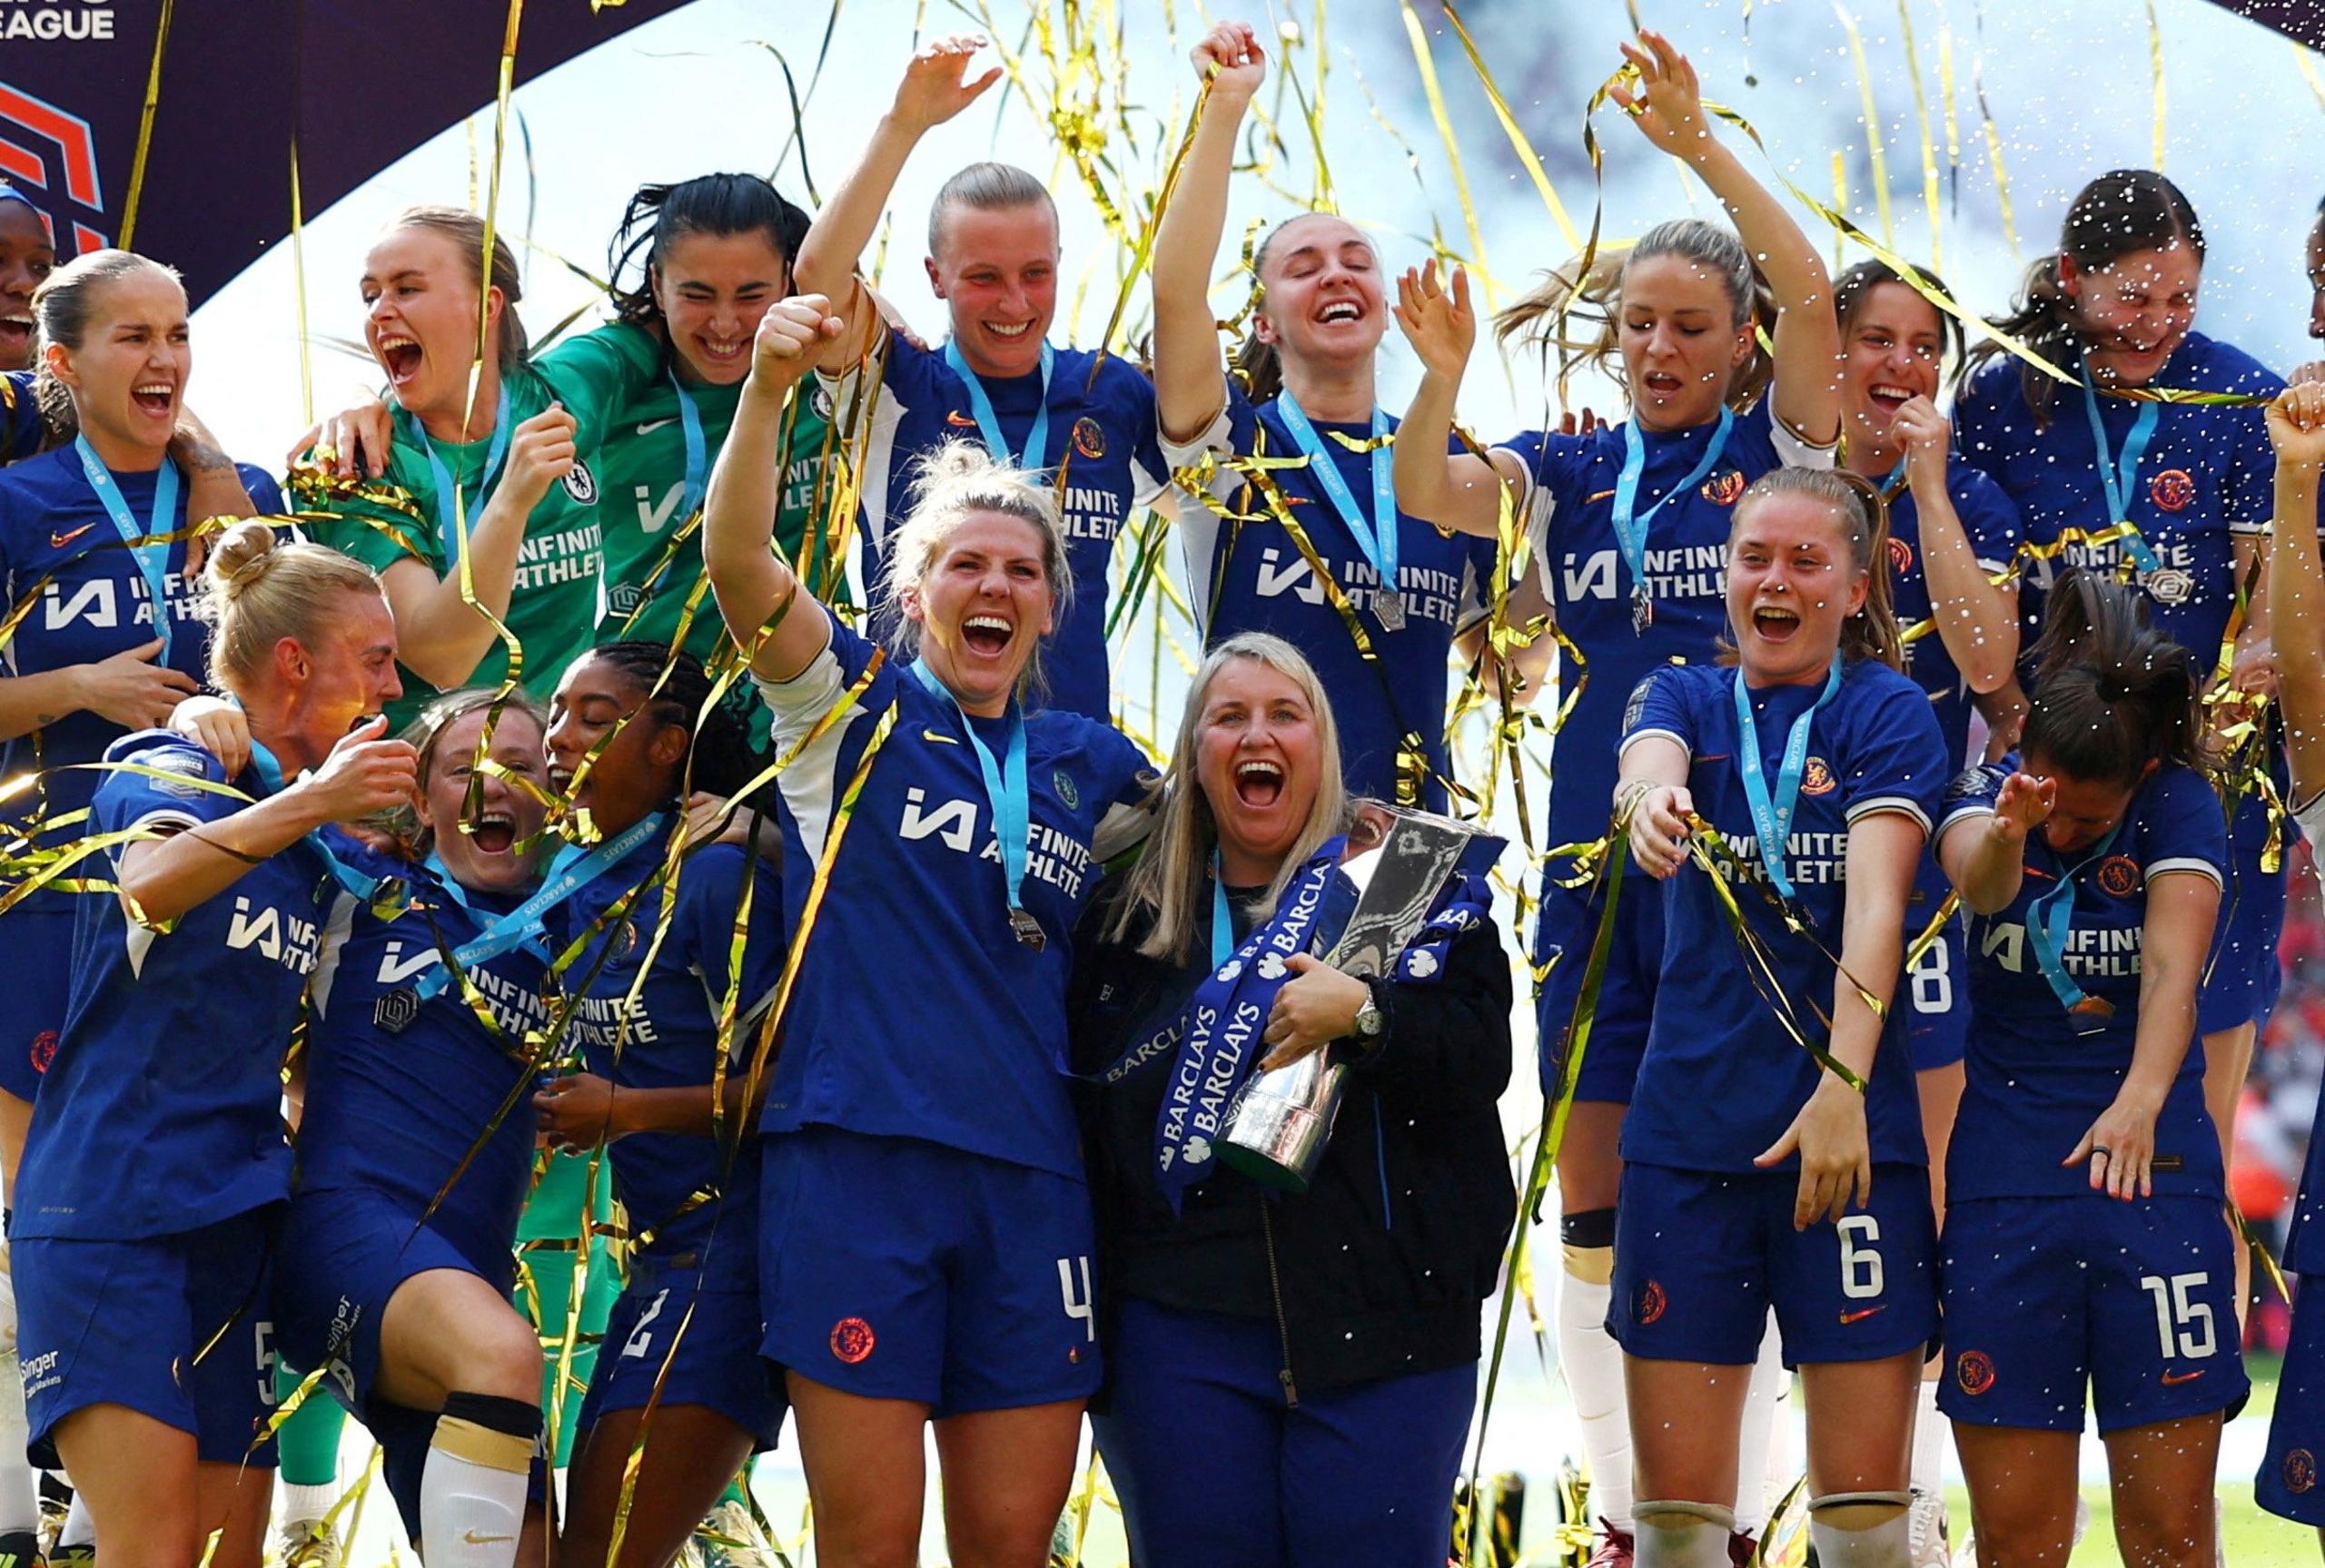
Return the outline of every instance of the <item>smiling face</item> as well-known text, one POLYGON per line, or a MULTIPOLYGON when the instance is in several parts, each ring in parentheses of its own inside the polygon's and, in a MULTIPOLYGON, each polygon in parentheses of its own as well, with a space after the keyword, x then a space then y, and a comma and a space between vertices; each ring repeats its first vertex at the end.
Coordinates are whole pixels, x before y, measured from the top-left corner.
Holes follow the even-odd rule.
MULTIPOLYGON (((2048 759, 2028 754, 2024 772, 2053 780, 2055 790, 2054 805, 2040 830, 2053 851, 2071 854, 2096 844, 2121 822, 2137 791, 2137 785, 2075 778, 2057 772, 2048 759)), ((2145 773, 2152 773, 2158 764, 2149 762, 2145 773)))
POLYGON ((569 668, 550 702, 550 725, 546 740, 549 778, 554 789, 570 794, 575 805, 588 809, 597 828, 607 834, 618 833, 674 798, 689 744, 689 733, 684 723, 671 723, 647 700, 648 689, 627 670, 607 659, 586 656, 569 668), (602 743, 603 747, 577 790, 573 782, 583 762, 602 743))
POLYGON ((53 242, 38 212, 22 200, 0 201, 0 372, 33 369, 33 320, 30 298, 38 285, 54 270, 55 260, 53 242))
POLYGON ((1255 658, 1235 658, 1219 667, 1208 685, 1196 733, 1195 775, 1216 826, 1223 878, 1233 886, 1261 885, 1271 881, 1309 823, 1322 773, 1320 724, 1304 690, 1291 676, 1255 658))
POLYGON ((1870 288, 1851 313, 1845 328, 1842 388, 1852 441, 1890 450, 1890 424, 1898 408, 1913 397, 1935 397, 1945 344, 1937 309, 1905 283, 1882 282, 1870 288))
POLYGON ((1824 679, 1839 644, 1843 622, 1864 606, 1870 584, 1853 565, 1842 519, 1834 505, 1811 496, 1778 491, 1740 507, 1730 540, 1726 602, 1742 667, 1754 685, 1809 684, 1824 679))
POLYGON ((2061 285, 2071 301, 2087 365, 2101 384, 2129 387, 2144 386, 2154 379, 2191 330, 2196 313, 2203 258, 2190 244, 2176 240, 2165 246, 2128 253, 2103 266, 2083 271, 2065 255, 2060 261, 2061 285))
MULTIPOLYGON (((366 309, 365 339, 400 404, 416 414, 440 413, 458 417, 468 404, 470 367, 475 357, 479 300, 475 253, 465 254, 452 237, 433 228, 409 225, 383 233, 367 255, 361 288, 366 309)), ((499 289, 488 291, 489 326, 485 359, 488 365, 497 360, 499 321, 503 303, 499 289)))
POLYGON ((289 674, 294 693, 288 717, 289 735, 280 737, 302 766, 316 765, 343 735, 381 714, 387 704, 402 695, 395 661, 397 643, 394 621, 384 597, 376 590, 341 590, 326 614, 316 616, 315 624, 322 628, 310 643, 285 637, 276 647, 276 668, 289 674))
POLYGON ((659 261, 649 270, 649 282, 684 380, 717 385, 737 384, 749 373, 751 343, 767 306, 790 292, 791 274, 787 260, 767 233, 757 230, 735 234, 685 233, 669 240, 659 261))
MULTIPOLYGON (((530 885, 537 869, 545 807, 531 793, 477 765, 490 709, 481 707, 453 718, 435 739, 416 813, 455 883, 473 892, 508 892, 530 885)), ((519 708, 502 709, 487 755, 500 769, 539 786, 546 784, 543 734, 533 717, 519 708)))
POLYGON ((1673 252, 1636 259, 1624 271, 1617 334, 1634 417, 1643 428, 1657 430, 1688 429, 1716 419, 1736 377, 1751 360, 1755 341, 1750 323, 1736 324, 1734 309, 1723 281, 1714 269, 1673 252))
POLYGON ((971 368, 981 376, 1014 377, 1039 370, 1042 347, 1055 311, 1059 245, 1055 213, 1043 203, 987 210, 955 203, 942 215, 942 242, 925 263, 933 291, 948 305, 953 337, 971 368))
POLYGON ((185 295, 178 282, 158 268, 140 266, 94 286, 94 301, 77 350, 52 342, 45 350, 46 361, 57 378, 70 389, 81 425, 116 464, 127 454, 144 453, 157 464, 174 430, 192 363, 185 295))
POLYGON ((926 566, 917 584, 903 588, 902 614, 920 626, 920 654, 965 710, 986 717, 1004 714, 1039 645, 1054 625, 1054 595, 1044 567, 1046 537, 1037 524, 1012 513, 972 510, 954 526, 926 566))
POLYGON ((1259 340, 1276 346, 1287 362, 1302 362, 1321 367, 1368 362, 1380 345, 1387 327, 1385 289, 1377 255, 1370 241, 1354 225, 1335 215, 1305 214, 1282 223, 1269 239, 1259 264, 1263 293, 1254 329, 1259 340))

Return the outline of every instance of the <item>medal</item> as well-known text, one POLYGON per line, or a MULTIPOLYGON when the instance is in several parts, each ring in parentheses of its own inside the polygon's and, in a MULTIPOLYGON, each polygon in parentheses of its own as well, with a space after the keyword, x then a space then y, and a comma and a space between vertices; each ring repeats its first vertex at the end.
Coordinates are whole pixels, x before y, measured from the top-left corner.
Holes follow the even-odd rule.
POLYGON ((1370 474, 1372 492, 1372 513, 1369 519, 1309 419, 1289 391, 1277 398, 1277 408, 1285 426, 1309 460, 1308 468, 1371 567, 1380 585, 1370 599, 1374 615, 1385 633, 1395 633, 1404 628, 1407 607, 1400 587, 1399 516, 1394 498, 1390 432, 1385 414, 1376 406, 1371 416, 1370 474))
POLYGON ((1610 518, 1620 551, 1633 579, 1632 625, 1636 635, 1643 635, 1653 620, 1647 580, 1646 540, 1655 514, 1677 497, 1697 487, 1718 464, 1735 421, 1731 411, 1724 408, 1702 459, 1687 477, 1642 513, 1637 510, 1637 493, 1647 460, 1646 444, 1634 423, 1622 426, 1627 454, 1613 497, 1610 518))
POLYGON ((391 1036, 400 1035, 416 1020, 421 1003, 416 992, 409 988, 400 988, 381 993, 376 1000, 373 1013, 373 1025, 391 1036))
POLYGON ((1392 633, 1402 629, 1406 620, 1404 599, 1401 592, 1385 587, 1375 594, 1372 602, 1375 614, 1384 630, 1392 633))
POLYGON ((1046 936, 1035 917, 1024 907, 1013 907, 1008 913, 1014 936, 1022 944, 1036 952, 1042 952, 1046 946, 1046 936))
POLYGON ((1631 597, 1631 622, 1635 635, 1643 636, 1652 623, 1653 618, 1652 601, 1644 585, 1641 581, 1635 584, 1631 597))

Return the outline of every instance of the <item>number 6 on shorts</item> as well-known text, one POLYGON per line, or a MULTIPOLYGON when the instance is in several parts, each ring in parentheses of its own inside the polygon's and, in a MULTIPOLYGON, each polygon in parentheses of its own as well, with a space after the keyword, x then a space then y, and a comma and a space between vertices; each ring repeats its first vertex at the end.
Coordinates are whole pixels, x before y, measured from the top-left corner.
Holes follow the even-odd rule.
POLYGON ((1883 1261, 1874 1244, 1881 1239, 1878 1220, 1870 1214, 1846 1216, 1838 1222, 1842 1296, 1852 1300, 1876 1297, 1884 1293, 1883 1261))

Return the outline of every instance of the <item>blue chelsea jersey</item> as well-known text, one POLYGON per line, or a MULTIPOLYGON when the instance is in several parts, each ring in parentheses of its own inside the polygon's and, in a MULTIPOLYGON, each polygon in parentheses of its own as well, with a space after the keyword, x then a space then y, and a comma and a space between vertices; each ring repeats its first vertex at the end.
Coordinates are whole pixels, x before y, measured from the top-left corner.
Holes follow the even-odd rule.
MULTIPOLYGON (((888 659, 866 687, 782 774, 787 922, 796 931, 816 867, 866 750, 891 710, 895 716, 857 799, 781 1026, 784 1044, 761 1126, 773 1132, 824 1123, 866 1134, 910 1137, 1078 1178, 1083 1166, 1068 1089, 1064 991, 1075 922, 1123 831, 1142 829, 1154 776, 1143 753, 1113 727, 1056 709, 1024 716, 1030 823, 1021 898, 1045 937, 1038 949, 1014 933, 987 787, 956 705, 924 686, 902 659, 888 659)), ((842 703, 876 656, 871 643, 834 623, 830 646, 791 682, 760 684, 779 751, 795 745, 842 703)))
POLYGON ((38 452, 44 427, 37 408, 35 371, 24 370, 0 373, 0 464, 13 464, 25 460, 38 452))
MULTIPOLYGON (((303 839, 251 868, 231 886, 184 913, 167 935, 129 922, 117 897, 94 894, 78 900, 70 1003, 58 1047, 35 1106, 13 1205, 15 1236, 124 1240, 193 1230, 287 1197, 292 1161, 280 1115, 281 1068, 320 947, 329 893, 335 888, 321 853, 303 839)), ((228 817, 248 803, 198 784, 226 782, 217 760, 196 744, 163 731, 139 731, 114 744, 104 758, 153 771, 105 773, 93 807, 95 831, 193 828, 228 817)), ((231 782, 252 799, 265 793, 252 772, 231 782)))
MULTIPOLYGON (((0 651, 9 676, 19 677, 93 663, 152 642, 157 635, 148 581, 89 483, 76 450, 69 446, 0 470, 0 572, 5 572, 8 604, 27 610, 0 651)), ((74 764, 94 764, 125 731, 97 713, 82 709, 8 742, 0 770, 10 775, 45 769, 39 788, 0 806, 0 819, 25 823, 40 814, 51 818, 87 806, 101 775, 74 764)), ((165 616, 170 636, 166 665, 200 681, 204 678, 210 631, 196 612, 203 594, 199 575, 184 572, 185 542, 168 545, 165 616)), ((124 501, 142 533, 151 519, 157 472, 114 474, 124 501)), ((265 512, 282 512, 284 504, 275 484, 261 470, 242 465, 237 468, 254 505, 265 512)), ((169 528, 185 526, 183 487, 169 528)), ((48 836, 50 842, 77 836, 84 829, 69 827, 48 836)), ((44 901, 72 896, 43 893, 44 901)))
MULTIPOLYGON (((562 947, 587 933, 592 938, 567 972, 580 988, 571 1031, 589 1070, 628 1089, 684 1088, 713 1083, 720 1044, 718 1020, 731 991, 737 1010, 729 1071, 747 1072, 757 1026, 780 979, 787 952, 780 874, 737 845, 712 843, 680 862, 673 895, 657 882, 675 826, 643 842, 549 917, 562 947), (735 929, 747 876, 752 892, 740 974, 732 962, 735 929), (605 921, 614 906, 642 887, 622 919, 605 921)), ((651 1228, 650 1253, 662 1259, 698 1252, 716 1224, 726 1246, 747 1250, 757 1247, 757 1139, 730 1131, 734 1158, 713 1137, 674 1133, 638 1133, 610 1144, 608 1153, 633 1234, 651 1228)))
POLYGON ((499 1032, 487 1028, 455 986, 421 1000, 415 987, 442 969, 440 953, 472 939, 492 917, 516 906, 522 894, 453 893, 427 868, 400 863, 390 868, 411 886, 410 907, 388 921, 342 892, 334 898, 312 986, 307 1083, 296 1154, 299 1189, 366 1188, 395 1198, 414 1218, 437 1204, 429 1223, 490 1275, 511 1242, 529 1181, 536 1127, 525 1038, 548 1027, 544 959, 520 948, 463 967, 499 1032))
MULTIPOLYGON (((1402 626, 1390 629, 1380 619, 1380 574, 1317 479, 1302 466, 1267 469, 1291 517, 1352 606, 1378 659, 1367 661, 1299 542, 1274 512, 1265 494, 1229 463, 1236 456, 1299 460, 1301 449, 1283 420, 1279 399, 1255 408, 1232 384, 1212 425, 1190 442, 1164 444, 1173 473, 1212 467, 1202 495, 1180 488, 1174 500, 1191 599, 1207 646, 1245 630, 1273 633, 1301 650, 1332 699, 1350 794, 1397 801, 1398 760, 1407 735, 1418 736, 1430 773, 1420 804, 1444 811, 1449 764, 1443 742, 1449 688, 1449 657, 1457 633, 1483 611, 1498 547, 1495 541, 1444 533, 1402 511, 1397 514, 1398 577, 1405 606, 1402 626)), ((1373 503, 1370 426, 1317 420, 1313 429, 1359 508, 1370 518, 1373 503)))
MULTIPOLYGON (((1621 1139, 1624 1159, 1694 1169, 1751 1171, 1753 1158, 1776 1142, 1817 1086, 1820 1066, 1786 1031, 1750 980, 1724 908, 1702 869, 1687 863, 1665 886, 1667 941, 1646 1056, 1621 1139)), ((1813 721, 1785 859, 1798 906, 1826 949, 1840 952, 1850 826, 1873 813, 1895 812, 1928 829, 1946 780, 1944 751, 1925 696, 1901 675, 1872 660, 1856 661, 1813 721)), ((1787 930, 1767 897, 1764 855, 1736 759, 1736 668, 1692 665, 1656 671, 1637 689, 1624 728, 1624 745, 1656 735, 1687 748, 1693 805, 1739 856, 1746 882, 1733 890, 1747 919, 1776 960, 1779 990, 1825 1044, 1809 1004, 1831 1010, 1835 967, 1814 944, 1787 930)), ((1866 1120, 1874 1160, 1921 1163, 1925 1155, 1903 1006, 1892 1009, 1869 1079, 1866 1120)), ((1755 745, 1773 788, 1793 723, 1824 691, 1821 684, 1751 689, 1755 745)))
MULTIPOLYGON (((1644 555, 1653 616, 1642 632, 1633 625, 1633 579, 1612 522, 1615 491, 1626 460, 1626 425, 1601 427, 1588 436, 1532 431, 1500 445, 1521 462, 1529 480, 1520 503, 1561 632, 1581 655, 1581 668, 1562 658, 1558 703, 1563 705, 1578 679, 1582 686, 1557 745, 1548 831, 1551 843, 1588 842, 1606 833, 1617 772, 1615 745, 1628 696, 1648 672, 1667 664, 1708 662, 1726 627, 1725 571, 1733 507, 1752 481, 1778 466, 1831 467, 1832 451, 1807 445, 1781 426, 1765 397, 1750 410, 1736 417, 1715 468, 1686 494, 1673 497, 1650 518, 1644 555)), ((1680 430, 1638 432, 1646 452, 1636 507, 1643 514, 1698 468, 1718 428, 1708 424, 1680 430)))
MULTIPOLYGON (((2147 888, 2156 876, 2190 873, 2222 883, 2229 849, 2217 795, 2199 772, 2167 763, 2135 793, 2111 844, 2061 856, 2038 828, 2024 841, 2024 877, 2012 903, 1994 915, 1968 914, 1967 941, 1974 1028, 1968 1035, 1967 1080, 1948 1164, 1948 1192, 1954 1198, 2088 1195, 2088 1169, 2060 1164, 2115 1096, 2131 1065, 2137 1029, 2147 888), (2078 988, 2112 1008, 2102 1021, 2071 1017, 2045 977, 2029 932, 2030 905, 2057 889, 2063 877, 2072 878, 2073 904, 2063 958, 2066 975, 2078 988)), ((2190 1048, 2155 1124, 2157 1153, 2182 1162, 2154 1174, 2155 1191, 2220 1198, 2223 1186, 2218 1139, 2203 1100, 2203 1052, 2191 1020, 2190 1048)), ((1942 832, 1973 832, 1990 817, 2003 783, 2019 768, 2016 754, 1960 774, 1948 790, 1942 832)))
MULTIPOLYGON (((1991 575, 2009 567, 2024 533, 2017 507, 1984 473, 1955 458, 1948 460, 1946 488, 1980 569, 1991 575)), ((1926 693, 1937 716, 1952 767, 1963 766, 1973 705, 1969 688, 1934 623, 1905 647, 1905 674, 1926 693)), ((1918 507, 1910 488, 1902 488, 1889 503, 1888 554, 1894 613, 1901 630, 1932 619, 1933 605, 1925 572, 1918 507)))
MULTIPOLYGON (((1158 500, 1169 478, 1156 446, 1153 384, 1134 365, 1118 357, 1055 349, 1045 399, 1041 373, 982 380, 998 427, 1015 460, 1023 460, 1037 411, 1047 408, 1047 423, 1040 468, 1057 482, 1075 598, 1043 647, 1047 706, 1104 721, 1111 713, 1109 657, 1104 637, 1109 593, 1108 571, 1117 537, 1133 512, 1158 500)), ((886 557, 895 532, 909 515, 918 457, 949 440, 983 441, 968 390, 940 350, 921 349, 892 330, 885 338, 884 383, 872 409, 863 460, 865 602, 878 606, 884 595, 886 557)), ((850 429, 853 380, 841 384, 833 418, 850 429)), ((876 616, 875 635, 885 635, 887 620, 876 616)))
MULTIPOLYGON (((2152 434, 2124 491, 2129 516, 2158 558, 2157 569, 2141 574, 2161 628, 2193 651, 2208 673, 2220 650, 2237 588, 2231 538, 2265 533, 2273 510, 2273 456, 2261 408, 2143 403, 2101 395, 2097 400, 2111 459, 2121 466, 2143 411, 2155 410, 2152 434)), ((1968 379, 1954 411, 1957 446, 1964 459, 1991 477, 2022 510, 2030 539, 2044 545, 2059 542, 2069 529, 2096 531, 2111 525, 2109 498, 2083 391, 2078 386, 2059 385, 2039 429, 2025 399, 2016 361, 1997 357, 1968 379)), ((2155 379, 2159 386, 2274 396, 2283 380, 2241 350, 2191 330, 2155 379)), ((2031 624, 2039 626, 2043 593, 2056 571, 2073 564, 2112 570, 2128 553, 2120 543, 2092 548, 2071 542, 2047 570, 2033 570, 2025 592, 2031 624)), ((2080 375, 2080 358, 2070 358, 2063 368, 2080 375)))

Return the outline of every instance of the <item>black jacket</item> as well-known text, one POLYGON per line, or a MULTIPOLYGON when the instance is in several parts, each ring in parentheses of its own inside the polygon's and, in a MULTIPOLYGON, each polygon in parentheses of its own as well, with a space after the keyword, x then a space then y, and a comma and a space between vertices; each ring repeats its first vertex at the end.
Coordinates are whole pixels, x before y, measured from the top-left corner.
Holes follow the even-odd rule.
MULTIPOLYGON (((1334 1130, 1310 1191, 1275 1195, 1224 1169, 1188 1190, 1181 1216, 1173 1218, 1153 1177, 1153 1129, 1173 1059, 1168 1053, 1114 1086, 1083 1090, 1083 1121, 1100 1245, 1102 1319, 1127 1296, 1181 1309, 1275 1319, 1285 1345, 1287 1390, 1329 1388, 1460 1365, 1479 1356, 1481 1305, 1493 1287, 1517 1206, 1496 1103, 1511 1073, 1511 972, 1497 926, 1491 921, 1456 938, 1431 984, 1374 982, 1386 1026, 1374 1049, 1332 1048, 1350 1067, 1334 1130)), ((1134 942, 1102 942, 1123 891, 1119 876, 1098 892, 1083 923, 1069 1002, 1076 1068, 1097 1073, 1173 1018, 1208 972, 1208 903, 1199 920, 1193 964, 1174 967, 1136 954, 1134 942)))

